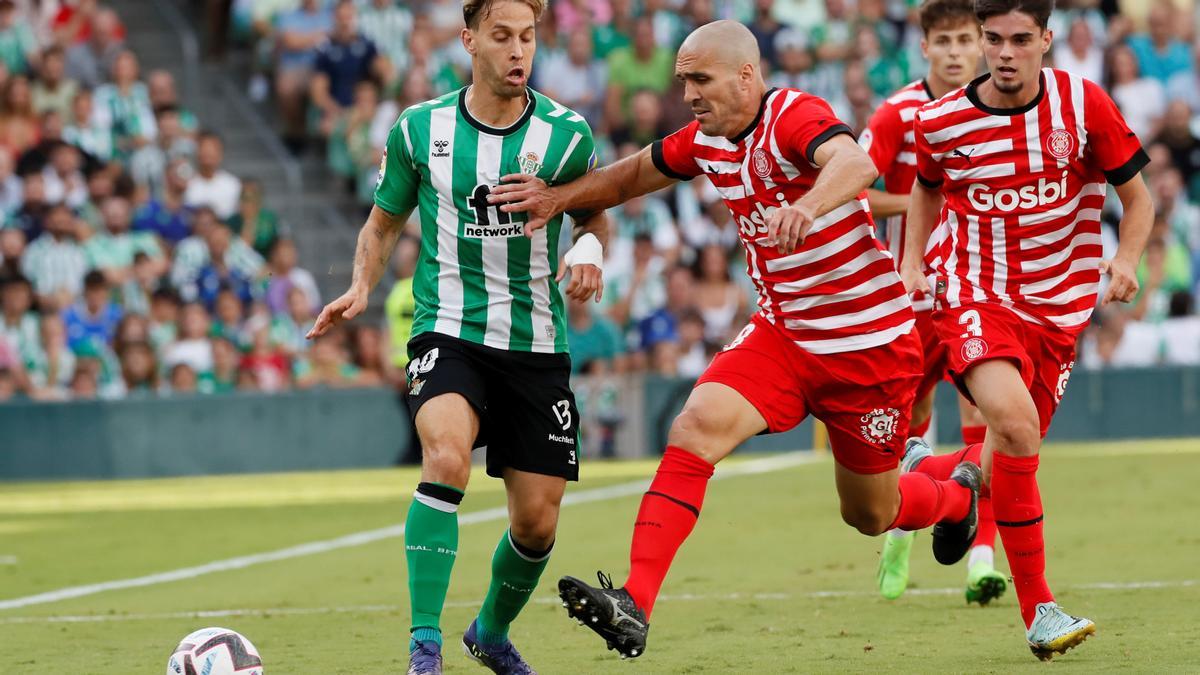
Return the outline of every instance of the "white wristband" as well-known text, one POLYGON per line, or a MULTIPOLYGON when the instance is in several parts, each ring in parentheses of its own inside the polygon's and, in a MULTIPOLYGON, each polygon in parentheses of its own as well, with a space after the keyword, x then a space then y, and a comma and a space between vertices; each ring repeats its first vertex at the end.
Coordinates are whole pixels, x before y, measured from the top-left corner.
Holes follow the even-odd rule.
POLYGON ((568 251, 564 256, 564 263, 568 268, 582 264, 591 264, 603 270, 603 248, 597 237, 591 233, 585 233, 568 251))

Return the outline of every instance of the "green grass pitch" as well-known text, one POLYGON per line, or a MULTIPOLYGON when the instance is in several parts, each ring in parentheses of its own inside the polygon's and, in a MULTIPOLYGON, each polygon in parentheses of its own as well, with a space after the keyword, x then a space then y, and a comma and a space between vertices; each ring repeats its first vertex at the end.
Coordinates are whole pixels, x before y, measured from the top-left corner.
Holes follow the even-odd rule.
MULTIPOLYGON (((1027 651, 1012 591, 989 608, 967 607, 961 593, 965 567, 941 568, 929 554, 929 536, 920 534, 913 555, 913 591, 890 603, 873 592, 879 539, 865 538, 840 522, 829 458, 713 482, 698 529, 680 552, 655 612, 646 656, 623 663, 590 632, 567 619, 554 594, 554 581, 564 573, 591 579, 598 567, 623 580, 637 496, 633 488, 620 496, 564 506, 555 553, 534 601, 514 626, 511 637, 541 673, 1044 672, 1195 672, 1200 666, 1200 489, 1200 439, 1048 445, 1039 472, 1045 505, 1049 580, 1066 610, 1095 619, 1099 635, 1051 664, 1041 664, 1027 651)), ((242 632, 259 646, 268 674, 396 673, 405 671, 408 621, 402 540, 392 538, 171 581, 0 610, 0 673, 160 673, 176 641, 197 627, 222 625, 242 632)), ((139 577, 395 525, 402 521, 418 474, 404 470, 84 483, 0 484, 0 602, 93 583, 139 577)), ((504 522, 487 518, 462 526, 460 550, 444 616, 447 673, 486 672, 463 658, 457 643, 486 588, 488 563, 504 522)), ((654 463, 592 464, 569 493, 628 483, 651 476, 654 463)), ((473 477, 461 514, 504 506, 502 485, 479 474, 473 477)))

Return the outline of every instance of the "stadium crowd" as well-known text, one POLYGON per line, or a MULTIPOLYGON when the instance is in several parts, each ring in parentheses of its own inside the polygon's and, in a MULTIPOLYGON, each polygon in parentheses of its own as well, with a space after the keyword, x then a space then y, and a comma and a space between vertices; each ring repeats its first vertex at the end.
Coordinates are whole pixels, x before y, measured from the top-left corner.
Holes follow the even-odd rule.
MULTIPOLYGON (((416 247, 411 237, 396 258, 397 282, 386 302, 384 327, 354 326, 310 345, 302 338, 321 303, 311 274, 299 268, 287 226, 263 206, 261 184, 222 169, 222 141, 180 104, 167 71, 142 72, 136 55, 124 48, 121 19, 95 0, 0 0, 0 297, 0 400, 15 395, 52 400, 316 386, 356 386, 401 381, 411 309, 411 270, 416 247)), ((737 18, 757 36, 769 85, 803 88, 828 100, 840 117, 859 132, 883 97, 925 72, 914 0, 554 0, 541 23, 532 85, 584 115, 594 129, 601 164, 632 153, 691 119, 672 75, 675 49, 691 28, 717 18, 737 18)), ((1088 368, 1200 363, 1200 65, 1197 61, 1200 15, 1189 0, 1062 0, 1051 22, 1056 35, 1052 64, 1105 84, 1152 158, 1145 174, 1156 203, 1157 221, 1138 275, 1143 288, 1133 306, 1101 307, 1080 348, 1081 363, 1088 368)), ((257 100, 273 99, 285 143, 297 154, 322 149, 330 171, 368 209, 387 132, 403 108, 467 84, 470 61, 457 40, 462 21, 460 0, 204 0, 216 51, 231 44, 252 54, 248 93, 257 100)), ((570 306, 569 337, 575 367, 583 373, 638 372, 692 376, 743 326, 756 305, 733 220, 706 178, 634 200, 613 211, 603 303, 570 306)), ((1115 250, 1117 212, 1105 213, 1105 249, 1115 250)))
POLYGON ((310 345, 302 338, 321 304, 313 276, 297 266, 297 249, 274 213, 264 207, 261 183, 223 169, 223 141, 180 103, 172 75, 163 69, 143 73, 137 55, 125 47, 125 28, 116 12, 93 0, 0 0, 0 241, 0 401, 19 396, 40 400, 158 396, 181 392, 276 391, 292 387, 369 385, 385 379, 378 330, 362 326, 310 345))

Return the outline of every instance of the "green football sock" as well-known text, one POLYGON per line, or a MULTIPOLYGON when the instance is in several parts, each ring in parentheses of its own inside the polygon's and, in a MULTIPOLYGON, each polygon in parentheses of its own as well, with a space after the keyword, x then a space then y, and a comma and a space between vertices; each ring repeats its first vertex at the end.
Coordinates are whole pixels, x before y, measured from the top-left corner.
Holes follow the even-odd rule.
POLYGON ((509 627, 533 594, 539 579, 547 564, 551 550, 535 551, 523 546, 512 538, 510 531, 506 531, 496 549, 492 562, 492 577, 489 589, 477 618, 477 637, 483 644, 500 644, 507 641, 509 627))
POLYGON ((405 544, 412 619, 412 649, 417 641, 434 641, 441 645, 440 619, 458 546, 457 510, 464 492, 446 485, 424 482, 419 484, 410 507, 405 525, 405 544))

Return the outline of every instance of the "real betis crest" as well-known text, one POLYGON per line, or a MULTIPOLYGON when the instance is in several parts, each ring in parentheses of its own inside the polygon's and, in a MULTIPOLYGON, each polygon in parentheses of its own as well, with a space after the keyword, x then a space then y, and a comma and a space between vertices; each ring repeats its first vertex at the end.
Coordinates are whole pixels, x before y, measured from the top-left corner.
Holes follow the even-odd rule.
POLYGON ((518 157, 517 162, 521 173, 528 175, 536 175, 543 166, 538 155, 532 151, 518 157))

